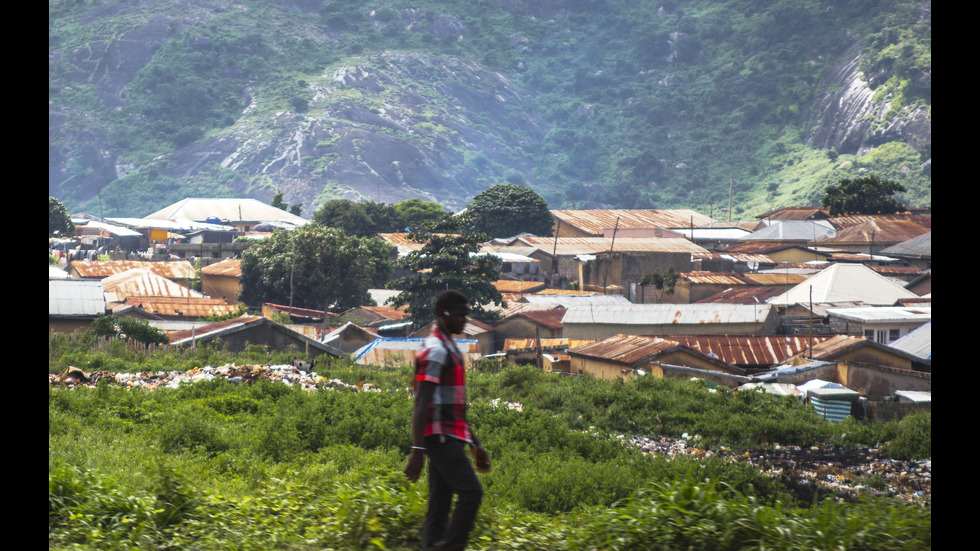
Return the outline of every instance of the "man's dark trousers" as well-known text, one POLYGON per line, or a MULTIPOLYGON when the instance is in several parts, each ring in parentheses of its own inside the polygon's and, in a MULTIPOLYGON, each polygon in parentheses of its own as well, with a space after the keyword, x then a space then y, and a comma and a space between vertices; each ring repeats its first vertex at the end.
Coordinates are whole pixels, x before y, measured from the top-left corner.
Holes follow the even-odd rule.
POLYGON ((426 438, 426 454, 428 458, 429 492, 428 508, 422 530, 422 550, 437 549, 444 551, 464 549, 469 534, 474 524, 477 512, 482 501, 483 489, 466 454, 466 443, 458 439, 444 435, 431 435, 426 438), (449 515, 454 494, 458 495, 456 506, 449 515))

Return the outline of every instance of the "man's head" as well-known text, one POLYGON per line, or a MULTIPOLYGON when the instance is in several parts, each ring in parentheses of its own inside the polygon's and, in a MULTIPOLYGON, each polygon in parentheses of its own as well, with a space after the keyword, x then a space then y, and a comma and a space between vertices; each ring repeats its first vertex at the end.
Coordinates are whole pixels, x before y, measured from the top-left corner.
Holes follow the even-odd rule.
POLYGON ((469 311, 468 300, 462 293, 454 290, 448 290, 441 293, 437 298, 435 304, 435 312, 438 323, 450 334, 459 334, 463 331, 469 311))

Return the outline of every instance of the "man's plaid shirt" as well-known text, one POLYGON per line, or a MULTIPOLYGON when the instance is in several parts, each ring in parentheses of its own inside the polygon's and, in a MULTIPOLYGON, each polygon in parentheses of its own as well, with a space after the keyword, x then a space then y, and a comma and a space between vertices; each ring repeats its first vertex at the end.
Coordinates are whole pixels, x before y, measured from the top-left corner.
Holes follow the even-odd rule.
POLYGON ((472 442, 472 435, 466 420, 466 395, 464 362, 451 336, 445 334, 435 325, 430 335, 426 338, 423 349, 417 354, 415 382, 427 381, 435 383, 436 387, 425 430, 425 436, 436 434, 446 434, 468 442, 472 442))

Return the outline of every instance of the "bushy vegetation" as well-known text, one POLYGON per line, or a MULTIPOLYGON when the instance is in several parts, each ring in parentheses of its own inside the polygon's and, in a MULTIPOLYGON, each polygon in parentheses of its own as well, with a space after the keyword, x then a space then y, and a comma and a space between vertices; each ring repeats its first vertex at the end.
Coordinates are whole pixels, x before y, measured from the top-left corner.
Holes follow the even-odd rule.
MULTIPOLYGON (((49 548, 56 549, 322 549, 416 549, 426 500, 425 481, 410 485, 401 473, 410 444, 409 366, 381 369, 335 360, 319 365, 320 374, 352 384, 371 383, 378 391, 320 390, 314 393, 266 380, 237 385, 221 379, 150 391, 112 385, 103 380, 94 388, 49 388, 49 548)), ((833 441, 842 446, 872 446, 885 441, 913 458, 931 454, 929 416, 913 416, 894 423, 826 422, 795 401, 760 393, 734 393, 691 381, 650 379, 610 382, 542 373, 531 367, 506 365, 496 370, 471 369, 471 419, 494 458, 493 472, 481 475, 487 494, 471 542, 474 549, 834 549, 920 549, 931 545, 931 510, 908 506, 894 499, 867 497, 854 504, 828 499, 802 503, 780 482, 745 464, 714 456, 649 456, 623 443, 619 435, 697 435, 703 447, 755 448, 777 440, 784 445, 833 441), (521 402, 521 411, 500 401, 521 402)), ((49 371, 60 372, 66 361, 81 367, 107 366, 129 371, 189 369, 206 364, 286 361, 278 355, 234 357, 210 348, 127 356, 123 348, 91 355, 83 341, 54 338, 49 349, 49 371)))

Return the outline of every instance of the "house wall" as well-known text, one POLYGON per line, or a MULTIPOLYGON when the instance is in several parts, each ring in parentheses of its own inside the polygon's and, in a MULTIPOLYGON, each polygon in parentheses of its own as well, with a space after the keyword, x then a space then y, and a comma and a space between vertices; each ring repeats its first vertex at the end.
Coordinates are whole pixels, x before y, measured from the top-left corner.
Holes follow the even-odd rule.
POLYGON ((562 337, 562 332, 560 328, 556 329, 551 329, 541 326, 526 318, 520 316, 516 316, 498 323, 495 327, 492 348, 495 353, 503 350, 506 339, 511 338, 526 339, 538 337, 547 338, 562 337))
POLYGON ((713 363, 680 350, 659 355, 656 362, 646 361, 629 366, 599 358, 570 354, 569 370, 574 374, 590 375, 598 379, 609 380, 617 378, 626 378, 638 376, 635 369, 642 369, 651 375, 661 377, 665 376, 665 370, 661 368, 660 364, 676 365, 715 372, 722 374, 726 373, 721 367, 714 363, 713 363))
POLYGON ((826 260, 827 256, 815 253, 799 248, 793 247, 765 254, 770 258, 777 263, 803 263, 811 261, 819 261, 826 260))
POLYGON ((221 298, 231 305, 237 305, 242 303, 238 299, 238 295, 240 287, 239 283, 239 279, 235 277, 201 274, 202 293, 213 298, 221 298))
POLYGON ((692 270, 693 266, 690 252, 651 252, 647 253, 635 252, 623 253, 606 253, 598 255, 596 259, 583 265, 582 270, 583 284, 588 285, 603 286, 617 286, 628 288, 630 283, 640 283, 645 274, 658 270, 662 272, 672 266, 678 272, 687 272, 692 270))
POLYGON ((71 333, 77 331, 86 331, 92 328, 92 318, 75 318, 71 319, 65 318, 53 318, 49 317, 49 337, 56 333, 71 333))
POLYGON ((895 390, 906 390, 931 391, 931 374, 915 371, 874 367, 852 364, 839 364, 840 384, 857 391, 872 401, 880 401, 886 398, 894 396, 895 390))

